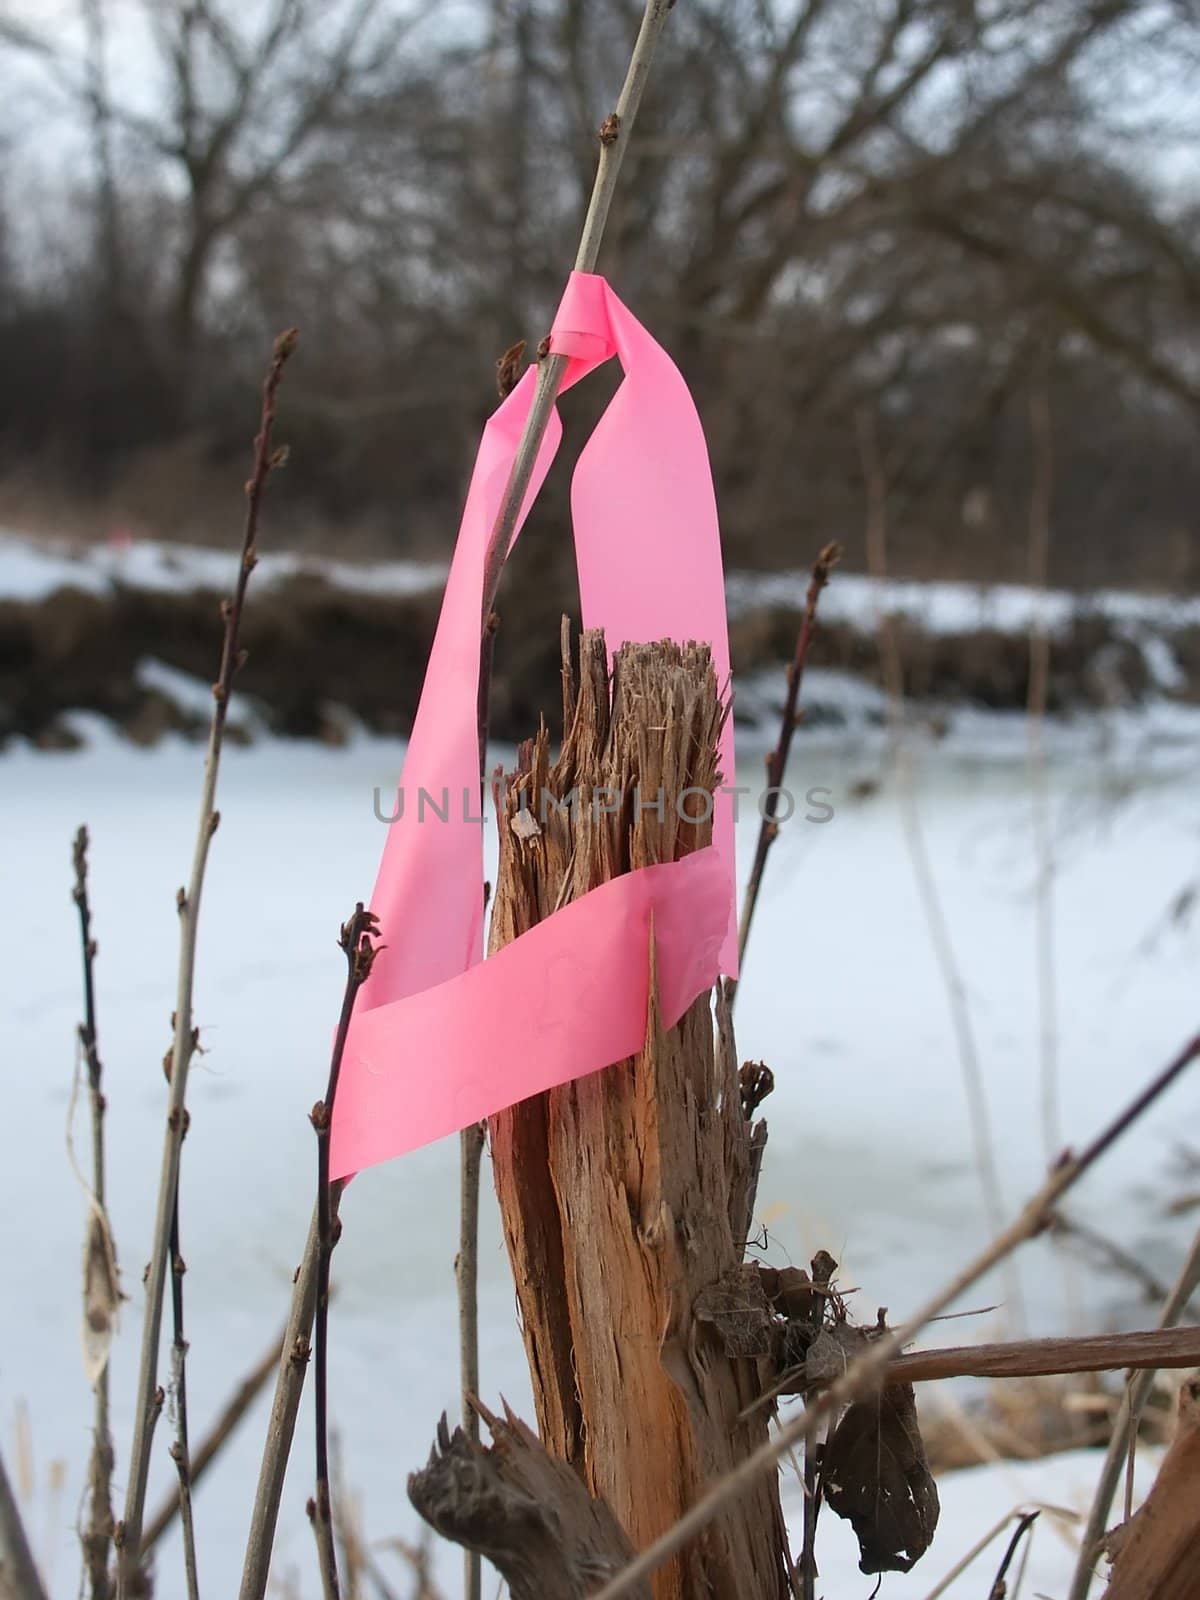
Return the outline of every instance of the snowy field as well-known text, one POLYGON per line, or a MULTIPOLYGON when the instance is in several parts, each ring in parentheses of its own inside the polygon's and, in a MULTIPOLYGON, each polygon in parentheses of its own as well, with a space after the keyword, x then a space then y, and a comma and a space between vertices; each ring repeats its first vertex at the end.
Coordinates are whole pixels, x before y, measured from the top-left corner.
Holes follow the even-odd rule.
MULTIPOLYGON (((113 1375, 118 1450, 126 1450, 144 1265, 158 1164, 177 931, 173 896, 190 858, 202 752, 176 739, 139 751, 96 724, 83 724, 89 743, 74 754, 41 755, 15 745, 1 757, 0 968, 6 978, 0 1021, 0 1157, 14 1203, 0 1215, 0 1433, 7 1460, 32 1463, 31 1526, 57 1596, 76 1592, 75 1525, 91 1410, 79 1352, 77 1295, 85 1200, 67 1162, 66 1129, 80 1000, 69 844, 81 820, 91 827, 101 1046, 108 1090, 111 1206, 128 1302, 113 1375)), ((986 1231, 945 991, 932 951, 876 729, 856 737, 799 735, 789 786, 831 790, 832 821, 785 824, 769 868, 737 1009, 740 1054, 770 1063, 777 1083, 760 1209, 776 1264, 831 1249, 864 1319, 885 1304, 896 1322, 981 1244, 986 1231)), ((360 738, 341 751, 272 741, 228 751, 204 910, 196 998, 204 1054, 193 1069, 182 1203, 194 1437, 281 1326, 312 1200, 316 1159, 306 1111, 322 1090, 343 973, 335 932, 356 899, 368 897, 382 840, 372 795, 395 785, 403 747, 360 738)), ((1200 1025, 1200 924, 1170 917, 1172 902, 1200 870, 1200 730, 1165 707, 1159 715, 1083 721, 1053 733, 1050 778, 1055 853, 1062 1124, 1072 1142, 1090 1135, 1200 1025)), ((450 1140, 360 1176, 348 1192, 337 1258, 331 1403, 370 1537, 415 1536, 404 1478, 426 1456, 438 1412, 456 1407, 452 1262, 456 1241, 457 1146, 450 1140)), ((1041 1164, 1030 803, 1020 719, 962 716, 941 743, 917 747, 917 799, 979 1042, 1008 1208, 1036 1182, 1041 1164)), ((1157 1210, 1175 1147, 1200 1127, 1200 1079, 1183 1082, 1081 1188, 1076 1209, 1172 1274, 1179 1250, 1157 1210)), ((883 1600, 920 1596, 1018 1503, 1084 1506, 1097 1458, 1078 1454, 1030 1466, 983 1467, 942 1481, 943 1521, 933 1550, 910 1576, 884 1579, 883 1600)), ((234 1593, 265 1416, 260 1404, 197 1495, 202 1587, 210 1596, 234 1593)), ((1019 1291, 1034 1332, 1149 1319, 1120 1305, 1114 1285, 1068 1272, 1040 1246, 1024 1258, 1019 1291)), ((482 1264, 483 1391, 529 1412, 528 1386, 496 1218, 488 1206, 482 1264)), ((304 1503, 311 1482, 308 1413, 285 1495, 276 1572, 308 1597, 317 1591, 304 1503)), ((875 1581, 857 1574, 850 1531, 825 1512, 818 1551, 828 1600, 867 1600, 875 1581)), ((1062 1596, 1070 1568, 1069 1523, 1040 1522, 1024 1593, 1062 1596)), ((933 1341, 997 1336, 1018 1320, 1005 1282, 985 1283, 970 1303, 1002 1307, 933 1341)), ((946 1592, 967 1597, 985 1593, 1004 1540, 946 1592)), ((161 1595, 180 1594, 178 1546, 163 1548, 161 1595)), ((458 1593, 458 1554, 438 1558, 448 1597, 458 1593)), ((151 1504, 171 1478, 161 1437, 151 1504)), ((738 839, 743 871, 753 850, 753 816, 738 839)), ((757 772, 761 748, 746 747, 742 774, 757 772)))

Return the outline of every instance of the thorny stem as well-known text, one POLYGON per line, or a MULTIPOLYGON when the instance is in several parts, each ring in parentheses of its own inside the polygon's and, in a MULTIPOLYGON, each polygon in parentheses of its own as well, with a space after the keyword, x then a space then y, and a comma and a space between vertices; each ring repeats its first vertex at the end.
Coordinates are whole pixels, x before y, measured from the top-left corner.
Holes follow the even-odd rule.
POLYGON ((0 1577, 16 1600, 47 1600, 46 1591, 35 1563, 20 1511, 0 1453, 0 1577))
POLYGON ((1200 1055, 1200 1036, 1198 1032, 1115 1119, 1110 1122, 1076 1157, 1066 1151, 1013 1222, 921 1308, 906 1325, 873 1342, 851 1361, 841 1377, 714 1486, 671 1528, 593 1596, 590 1600, 620 1600, 701 1532, 729 1503, 745 1492, 760 1476, 772 1470, 781 1456, 801 1442, 811 1440, 826 1419, 868 1389, 895 1356, 935 1317, 1000 1263, 1023 1242, 1043 1231, 1057 1202, 1200 1055))
MULTIPOLYGON (((481 791, 486 782, 490 689, 497 617, 494 609, 502 572, 533 475, 533 471, 567 367, 567 357, 548 352, 540 359, 533 401, 523 429, 487 551, 483 586, 477 714, 481 791)), ((576 271, 589 273, 595 270, 615 188, 660 34, 675 0, 647 0, 617 105, 599 131, 599 155, 596 173, 574 265, 576 271)), ((485 1128, 481 1124, 463 1130, 460 1137, 460 1247, 456 1265, 462 1386, 463 1427, 470 1439, 479 1440, 479 1420, 469 1400, 479 1389, 477 1257, 480 1167, 485 1128)), ((479 1552, 464 1551, 464 1600, 479 1600, 482 1580, 479 1552)))
MULTIPOLYGON (((964 983, 930 857, 919 810, 910 753, 904 737, 903 714, 904 697, 903 666, 892 618, 878 606, 876 621, 887 694, 889 733, 901 816, 912 869, 947 998, 965 1087, 975 1158, 990 1231, 1000 1229, 1005 1211, 981 1061, 964 983)), ((887 480, 873 415, 864 409, 857 418, 859 447, 867 498, 866 541, 868 568, 878 590, 887 581, 887 480)), ((1005 1297, 1018 1328, 1026 1324, 1019 1277, 1010 1263, 1005 1270, 1005 1297)))
POLYGON ((345 1046, 357 995, 369 976, 378 947, 371 942, 378 934, 378 919, 360 903, 340 931, 339 944, 347 959, 347 976, 342 1007, 332 1051, 326 1096, 314 1106, 310 1118, 317 1135, 318 1166, 317 1219, 318 1248, 315 1314, 314 1377, 316 1490, 309 1510, 317 1541, 324 1600, 338 1600, 339 1590, 330 1491, 327 1401, 329 1284, 331 1255, 338 1236, 335 1230, 336 1200, 330 1180, 330 1130, 345 1046))
POLYGON ((166 1127, 151 1256, 145 1279, 146 1299, 118 1579, 119 1600, 127 1600, 138 1592, 143 1518, 149 1468, 150 1438, 171 1224, 176 1204, 188 1071, 196 1045, 192 1003, 199 912, 209 847, 220 818, 215 803, 220 758, 233 679, 245 659, 238 642, 247 583, 257 560, 255 544, 262 501, 269 475, 286 457, 272 445, 276 398, 285 365, 299 340, 295 328, 278 336, 263 384, 259 431, 255 440, 252 472, 246 486, 247 505, 238 573, 233 598, 223 606, 225 628, 206 755, 196 842, 188 889, 179 891, 180 950, 166 1127))
MULTIPOLYGON (((102 1068, 99 1055, 95 998, 94 963, 98 947, 92 935, 91 912, 87 879, 88 830, 82 825, 76 833, 73 849, 75 877, 73 898, 78 911, 81 937, 85 1019, 78 1032, 86 1064, 91 1116, 92 1154, 92 1198, 97 1215, 88 1222, 103 1229, 105 1249, 112 1253, 112 1239, 107 1217, 104 1127, 105 1100, 102 1088, 102 1068)), ((114 1524, 111 1485, 114 1457, 109 1410, 109 1367, 107 1358, 96 1379, 92 1451, 89 1472, 90 1507, 87 1527, 81 1538, 92 1600, 108 1600, 110 1593, 109 1554, 114 1524)))
MULTIPOLYGON (((1154 1380, 1155 1370, 1142 1370, 1128 1381, 1113 1427, 1093 1502, 1081 1541, 1079 1557, 1067 1600, 1086 1600, 1127 1449, 1131 1456, 1139 1419, 1154 1380)), ((1200 1236, 1199 1232, 1160 1313, 1160 1329, 1172 1328, 1178 1323, 1200 1283, 1200 1236)))
MULTIPOLYGON (((776 820, 780 790, 783 784, 793 736, 799 721, 797 709, 800 688, 811 642, 815 632, 819 598, 842 554, 841 546, 835 542, 822 547, 812 567, 803 616, 797 636, 793 659, 787 670, 787 687, 777 746, 766 759, 767 790, 754 858, 743 902, 738 933, 739 970, 744 959, 753 917, 769 851, 779 832, 776 820)), ((727 1003, 732 1007, 737 991, 738 979, 728 978, 724 986, 727 1003)))
POLYGON ((183 1539, 186 1588, 188 1600, 198 1600, 198 1575, 192 1502, 192 1484, 187 1415, 186 1360, 188 1346, 184 1326, 183 1278, 187 1268, 180 1249, 178 1193, 171 1223, 170 1250, 173 1334, 172 1361, 176 1432, 170 1451, 178 1475, 180 1516, 183 1539))

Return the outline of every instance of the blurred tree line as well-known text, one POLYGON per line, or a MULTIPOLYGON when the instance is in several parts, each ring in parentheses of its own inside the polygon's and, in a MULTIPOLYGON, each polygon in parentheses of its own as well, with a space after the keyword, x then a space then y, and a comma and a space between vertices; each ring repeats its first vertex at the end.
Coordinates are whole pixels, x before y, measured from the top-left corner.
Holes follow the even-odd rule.
MULTIPOLYGON (((855 420, 869 408, 886 453, 894 566, 911 572, 1019 579, 1026 573, 1034 401, 1050 402, 1054 468, 1052 580, 1195 586, 1200 578, 1200 99, 1200 3, 1190 0, 677 0, 631 144, 606 245, 604 270, 685 369, 708 428, 731 562, 795 568, 836 535, 860 561, 863 488, 855 420)), ((262 354, 279 326, 298 323, 304 342, 287 398, 288 501, 295 534, 335 544, 351 533, 381 553, 446 550, 480 423, 495 399, 494 361, 508 345, 544 334, 570 263, 593 172, 597 126, 614 101, 642 4, 628 0, 61 0, 50 19, 0 3, 0 318, 0 475, 8 482, 131 508, 161 534, 203 535, 226 480, 237 490, 262 354)), ((564 401, 569 425, 582 426, 599 401, 586 393, 564 401)))

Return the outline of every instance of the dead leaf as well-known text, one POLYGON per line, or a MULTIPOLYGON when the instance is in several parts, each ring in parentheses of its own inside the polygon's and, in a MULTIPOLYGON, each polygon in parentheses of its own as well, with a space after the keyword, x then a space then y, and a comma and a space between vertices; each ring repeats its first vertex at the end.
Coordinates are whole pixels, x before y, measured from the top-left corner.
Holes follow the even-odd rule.
POLYGON ((936 1528, 940 1509, 938 1494, 928 1463, 918 1424, 913 1386, 896 1384, 850 1407, 832 1435, 823 1458, 824 1498, 835 1513, 851 1522, 859 1545, 861 1572, 909 1571, 928 1548, 936 1528))
POLYGON ((723 1342, 726 1354, 732 1357, 756 1357, 770 1355, 775 1347, 777 1324, 770 1310, 756 1267, 748 1265, 705 1287, 693 1301, 693 1313, 697 1320, 711 1323, 723 1342))
POLYGON ((107 1364, 117 1318, 120 1296, 115 1257, 107 1221, 99 1207, 94 1204, 89 1211, 84 1253, 82 1338, 85 1370, 90 1386, 95 1387, 107 1364))

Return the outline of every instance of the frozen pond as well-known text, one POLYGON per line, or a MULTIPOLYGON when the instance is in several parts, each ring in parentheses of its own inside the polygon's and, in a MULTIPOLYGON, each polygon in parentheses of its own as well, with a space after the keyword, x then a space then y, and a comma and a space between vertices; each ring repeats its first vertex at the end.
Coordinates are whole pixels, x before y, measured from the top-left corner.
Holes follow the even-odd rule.
MULTIPOLYGON (((69 845, 79 821, 91 827, 101 1049, 109 1093, 110 1204, 129 1302, 113 1375, 117 1446, 124 1452, 161 1124, 177 938, 174 892, 189 864, 202 752, 179 743, 135 751, 101 731, 75 755, 1 755, 0 970, 6 975, 0 1018, 0 1153, 10 1199, 0 1218, 0 1434, 11 1469, 27 1419, 36 1489, 30 1520, 57 1594, 76 1590, 74 1535, 91 1410, 78 1347, 78 1284, 84 1201, 67 1159, 65 1135, 80 997, 69 845), (50 1486, 57 1460, 68 1464, 57 1495, 50 1486)), ((770 864, 738 1004, 739 1052, 775 1069, 761 1213, 770 1228, 769 1260, 804 1262, 819 1245, 838 1255, 862 1316, 885 1304, 896 1321, 982 1241, 985 1230, 953 1030, 892 787, 871 787, 882 768, 876 745, 798 738, 790 783, 831 789, 832 821, 785 825, 770 864)), ((227 753, 203 916, 196 998, 204 1054, 193 1067, 182 1203, 194 1437, 281 1325, 313 1197, 315 1157, 307 1110, 322 1091, 344 972, 335 933, 356 899, 368 897, 383 836, 371 800, 396 782, 402 747, 365 739, 339 751, 273 742, 227 753)), ((1074 1142, 1094 1131, 1200 1025, 1200 919, 1171 921, 1168 908, 1200 867, 1194 744, 1166 764, 1107 747, 1092 732, 1060 741, 1049 772, 1057 870, 1057 963, 1063 1127, 1074 1142)), ((414 1533, 404 1476, 425 1457, 438 1413, 457 1404, 452 1264, 456 1243, 457 1142, 451 1140, 360 1176, 348 1192, 337 1258, 332 1404, 371 1537, 414 1533)), ((982 1059, 1005 1198, 1014 1208, 1042 1168, 1029 784, 1011 728, 1007 737, 953 740, 921 756, 917 797, 982 1059)), ((1177 1143, 1200 1128, 1200 1078, 1180 1084, 1079 1193, 1078 1209, 1127 1242, 1163 1235, 1153 1202, 1177 1143)), ((197 1495, 202 1585, 210 1595, 234 1593, 264 1420, 260 1406, 197 1495)), ((528 1388, 499 1232, 489 1207, 482 1265, 483 1393, 528 1411, 528 1388)), ((1044 1249, 1029 1256, 1020 1283, 1032 1327, 1045 1331, 1104 1314, 1112 1288, 1060 1270, 1044 1249)), ((279 1538, 277 1572, 313 1592, 311 1540, 302 1512, 311 1477, 310 1429, 303 1420, 279 1538)), ((1011 1324, 1011 1305, 974 1324, 955 1323, 951 1341, 1011 1324)), ((162 1595, 178 1593, 175 1547, 165 1550, 162 1595)), ((756 818, 747 816, 738 839, 743 870, 749 865, 756 818)), ((160 1436, 152 1503, 172 1472, 160 1436)), ((1006 1285, 992 1284, 973 1304, 1002 1299, 1006 1285)))

